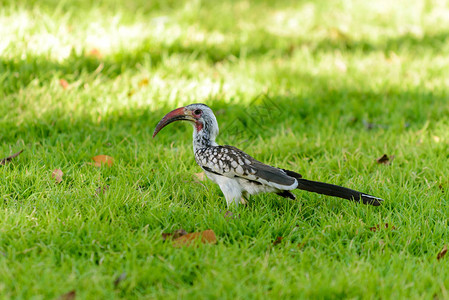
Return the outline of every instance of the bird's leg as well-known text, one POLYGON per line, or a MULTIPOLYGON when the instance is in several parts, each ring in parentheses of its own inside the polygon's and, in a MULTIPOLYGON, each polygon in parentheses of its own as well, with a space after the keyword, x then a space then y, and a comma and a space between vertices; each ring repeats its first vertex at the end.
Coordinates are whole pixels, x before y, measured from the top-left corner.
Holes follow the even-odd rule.
POLYGON ((243 192, 242 193, 242 197, 240 198, 240 202, 241 204, 246 206, 248 203, 249 198, 249 194, 245 191, 243 192))
POLYGON ((235 191, 235 190, 231 192, 231 190, 227 189, 227 187, 226 185, 224 189, 223 186, 219 186, 222 190, 226 200, 228 208, 234 205, 235 205, 237 208, 241 198, 241 192, 239 191, 235 191))
POLYGON ((218 177, 218 181, 217 182, 225 197, 227 204, 228 208, 229 207, 234 204, 235 204, 237 207, 239 203, 242 195, 242 191, 240 186, 239 186, 238 182, 232 179, 224 177, 218 177))

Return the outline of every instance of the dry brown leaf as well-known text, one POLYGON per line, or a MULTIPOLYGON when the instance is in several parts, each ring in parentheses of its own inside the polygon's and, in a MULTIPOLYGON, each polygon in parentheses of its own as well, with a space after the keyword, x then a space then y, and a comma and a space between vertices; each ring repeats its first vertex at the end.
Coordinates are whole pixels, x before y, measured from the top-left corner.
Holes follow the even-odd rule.
POLYGON ((206 230, 202 232, 199 232, 189 233, 178 238, 173 241, 173 246, 176 247, 192 246, 196 244, 197 240, 203 244, 216 244, 217 241, 216 236, 213 230, 206 230))
POLYGON ((197 178, 199 181, 204 181, 205 177, 205 173, 203 172, 199 172, 201 173, 194 173, 194 174, 197 178))
POLYGON ((182 236, 187 234, 187 233, 184 229, 180 228, 182 229, 175 230, 174 232, 170 233, 162 233, 162 237, 164 241, 168 239, 176 239, 182 236))
MULTIPOLYGON (((395 225, 391 226, 391 228, 389 229, 394 230, 397 228, 394 226, 395 225)), ((388 223, 385 223, 385 228, 388 229, 389 225, 388 223)))
POLYGON ((441 260, 446 254, 448 250, 447 245, 444 245, 442 249, 438 254, 437 256, 437 260, 441 260))
POLYGON ((63 89, 67 89, 69 87, 69 83, 64 79, 60 79, 59 82, 59 83, 63 89))
POLYGON ((384 155, 380 157, 376 160, 378 164, 383 164, 387 165, 391 164, 391 163, 394 159, 395 156, 393 155, 389 157, 387 154, 384 154, 384 155))
POLYGON ((116 287, 117 287, 119 283, 126 279, 127 277, 127 276, 126 272, 124 272, 118 276, 114 281, 113 283, 115 288, 116 287))
POLYGON ((61 300, 72 300, 76 298, 76 291, 74 290, 71 291, 62 295, 57 299, 61 300))
POLYGON ((108 185, 107 185, 103 186, 101 186, 97 188, 96 187, 95 194, 97 196, 107 193, 105 192, 108 191, 109 187, 108 185))
POLYGON ((57 183, 58 183, 62 182, 62 178, 64 174, 60 169, 55 169, 52 173, 52 178, 54 178, 56 182, 57 183))
POLYGON ((380 227, 378 224, 374 226, 369 228, 370 231, 375 232, 379 230, 380 228, 380 227))
POLYGON ((87 163, 98 167, 102 167, 100 166, 106 165, 109 167, 111 167, 113 165, 114 159, 113 157, 105 155, 98 155, 91 158, 94 160, 94 163, 87 163))
POLYGON ((149 83, 149 79, 147 78, 143 78, 143 79, 139 81, 138 85, 140 86, 138 87, 143 87, 148 85, 149 83))
POLYGON ((275 241, 273 243, 274 247, 275 246, 281 243, 283 239, 283 237, 277 237, 275 241))
MULTIPOLYGON (((378 224, 377 225, 369 228, 370 231, 375 232, 383 228, 378 224)), ((385 223, 384 226, 385 229, 388 229, 389 228, 389 224, 387 223, 385 223)), ((397 228, 394 225, 390 227, 391 230, 395 230, 397 228)))
POLYGON ((96 48, 93 48, 88 52, 89 56, 93 56, 98 58, 102 58, 103 56, 103 55, 100 50, 96 48))
POLYGON ((22 153, 25 150, 20 150, 20 151, 12 155, 1 160, 0 161, 0 165, 5 165, 11 161, 13 159, 22 153))
POLYGON ((227 219, 235 219, 240 218, 240 215, 235 215, 234 213, 230 211, 226 211, 224 215, 224 218, 227 219))

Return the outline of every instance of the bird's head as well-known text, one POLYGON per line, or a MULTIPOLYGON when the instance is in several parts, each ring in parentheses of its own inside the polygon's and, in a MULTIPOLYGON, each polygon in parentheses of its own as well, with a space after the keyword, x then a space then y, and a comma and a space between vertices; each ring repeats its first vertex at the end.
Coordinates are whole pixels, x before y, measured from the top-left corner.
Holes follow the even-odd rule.
POLYGON ((203 104, 190 104, 190 105, 183 107, 178 108, 172 111, 167 114, 160 120, 155 129, 153 135, 153 139, 160 130, 169 124, 176 121, 187 121, 191 123, 194 127, 194 136, 199 135, 206 136, 213 141, 218 134, 218 125, 217 121, 213 112, 207 105, 203 104))

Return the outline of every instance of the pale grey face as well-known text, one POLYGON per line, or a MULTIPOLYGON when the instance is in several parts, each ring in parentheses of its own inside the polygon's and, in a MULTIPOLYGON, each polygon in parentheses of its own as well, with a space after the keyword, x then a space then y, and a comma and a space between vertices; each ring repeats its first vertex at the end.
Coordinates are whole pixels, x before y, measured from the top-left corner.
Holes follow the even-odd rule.
POLYGON ((213 112, 207 105, 199 103, 200 104, 191 104, 187 106, 185 106, 185 110, 191 112, 192 117, 196 119, 198 121, 204 124, 213 116, 213 112))
POLYGON ((191 104, 185 107, 186 110, 191 112, 192 117, 196 120, 195 125, 197 132, 201 132, 204 128, 210 135, 216 136, 218 133, 218 124, 214 114, 212 110, 208 106, 204 104, 199 103, 197 104, 191 104))

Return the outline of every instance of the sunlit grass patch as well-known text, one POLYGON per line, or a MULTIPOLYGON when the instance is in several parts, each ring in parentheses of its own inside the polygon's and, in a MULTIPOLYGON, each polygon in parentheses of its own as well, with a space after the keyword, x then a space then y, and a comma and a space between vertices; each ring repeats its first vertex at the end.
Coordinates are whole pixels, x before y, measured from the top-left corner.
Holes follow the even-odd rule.
POLYGON ((322 1, 314 2, 292 1, 64 1, 2 1, 0 15, 0 160, 24 148, 24 152, 0 168, 0 295, 7 298, 56 298, 73 290, 78 298, 446 298, 448 273, 444 257, 437 261, 437 255, 448 241, 447 227, 449 178, 447 169, 449 134, 447 91, 449 74, 447 1, 322 1), (214 108, 220 127, 219 143, 235 145, 261 161, 300 172, 305 178, 330 182, 369 192, 386 200, 383 206, 374 208, 298 190, 298 201, 286 201, 270 194, 253 197, 248 206, 233 210, 233 219, 226 216, 227 207, 218 186, 209 181, 199 181, 191 147, 191 127, 185 124, 171 125, 152 140, 152 132, 157 122, 169 109, 200 101, 214 108), (161 234, 181 228, 193 233, 213 228, 218 244, 176 249, 162 239, 161 234), (115 158, 112 167, 89 165, 97 154, 115 158), (384 154, 395 158, 386 166, 375 161, 384 154), (57 168, 65 174, 59 184, 51 174, 57 168))

